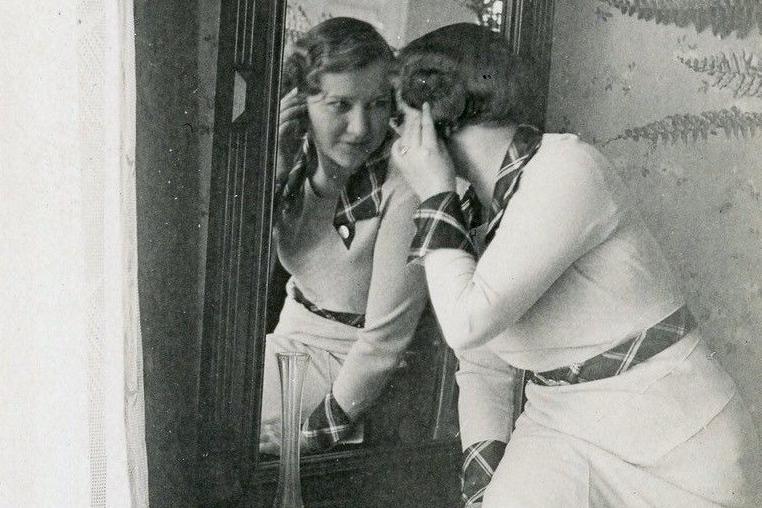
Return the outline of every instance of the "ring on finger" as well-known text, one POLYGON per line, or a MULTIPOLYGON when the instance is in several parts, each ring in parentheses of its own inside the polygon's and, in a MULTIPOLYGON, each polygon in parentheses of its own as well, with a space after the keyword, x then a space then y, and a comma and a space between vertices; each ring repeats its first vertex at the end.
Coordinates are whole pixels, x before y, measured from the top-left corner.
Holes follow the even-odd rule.
POLYGON ((406 145, 401 145, 399 149, 399 154, 400 156, 404 156, 409 150, 409 147, 406 145))

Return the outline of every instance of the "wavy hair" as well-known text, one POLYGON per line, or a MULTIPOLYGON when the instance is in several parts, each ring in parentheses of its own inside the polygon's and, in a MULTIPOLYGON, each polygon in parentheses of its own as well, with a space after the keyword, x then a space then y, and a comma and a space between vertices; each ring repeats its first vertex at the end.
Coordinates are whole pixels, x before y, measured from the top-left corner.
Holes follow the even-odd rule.
POLYGON ((538 75, 532 62, 525 58, 513 55, 505 38, 483 26, 467 23, 458 23, 435 30, 411 42, 399 53, 397 73, 398 85, 401 98, 411 107, 419 109, 425 101, 429 103, 440 135, 446 136, 452 131, 466 125, 482 124, 505 125, 513 123, 532 123, 537 118, 542 99, 538 93, 538 75))
POLYGON ((391 64, 394 60, 393 51, 385 40, 370 23, 353 18, 347 17, 336 17, 324 21, 310 29, 295 43, 291 54, 284 63, 282 79, 281 96, 295 87, 302 93, 312 95, 321 92, 320 82, 323 73, 336 73, 357 70, 379 61, 391 64))

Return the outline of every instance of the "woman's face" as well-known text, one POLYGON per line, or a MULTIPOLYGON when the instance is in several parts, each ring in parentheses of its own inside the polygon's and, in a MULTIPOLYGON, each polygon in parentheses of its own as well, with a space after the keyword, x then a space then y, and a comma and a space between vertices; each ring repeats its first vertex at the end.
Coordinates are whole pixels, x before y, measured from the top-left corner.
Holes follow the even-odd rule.
POLYGON ((307 97, 310 126, 317 149, 322 156, 324 169, 328 171, 339 171, 345 177, 349 176, 363 164, 371 153, 379 147, 385 138, 391 111, 390 85, 387 77, 388 65, 382 62, 377 62, 360 69, 337 73, 324 73, 321 78, 321 93, 307 97), (327 161, 333 162, 334 168, 325 168, 327 161))

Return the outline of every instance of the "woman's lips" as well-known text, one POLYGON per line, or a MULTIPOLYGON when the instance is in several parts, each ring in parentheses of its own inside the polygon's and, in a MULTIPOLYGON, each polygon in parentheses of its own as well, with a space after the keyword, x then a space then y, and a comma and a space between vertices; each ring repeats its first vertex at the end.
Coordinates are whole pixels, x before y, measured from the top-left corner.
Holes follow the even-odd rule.
POLYGON ((342 142, 341 145, 347 150, 353 152, 367 152, 367 148, 368 146, 366 142, 361 142, 357 143, 351 142, 342 142))

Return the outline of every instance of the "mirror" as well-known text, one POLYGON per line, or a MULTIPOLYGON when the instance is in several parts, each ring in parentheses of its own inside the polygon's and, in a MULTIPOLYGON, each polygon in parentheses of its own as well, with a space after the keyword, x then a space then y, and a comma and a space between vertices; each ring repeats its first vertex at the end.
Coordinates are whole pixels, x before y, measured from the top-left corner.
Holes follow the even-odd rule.
POLYGON ((289 54, 289 45, 313 26, 331 17, 347 16, 363 20, 373 25, 393 48, 400 49, 407 43, 428 32, 445 25, 458 22, 469 22, 483 24, 497 31, 504 31, 503 22, 509 2, 501 0, 318 0, 288 0, 286 7, 286 20, 285 35, 286 39, 285 56, 289 54))
MULTIPOLYGON (((317 315, 287 295, 288 267, 296 274, 294 264, 274 262, 281 241, 311 267, 303 272, 315 278, 313 267, 322 270, 337 264, 340 257, 313 253, 317 239, 329 238, 344 257, 353 250, 345 245, 374 244, 380 221, 378 214, 350 223, 333 224, 338 197, 327 198, 321 213, 308 218, 322 225, 321 234, 281 234, 277 225, 279 209, 273 204, 282 189, 276 188, 276 145, 282 60, 276 56, 289 53, 298 37, 323 19, 348 16, 367 21, 394 50, 430 30, 458 21, 481 23, 504 33, 515 52, 525 52, 549 64, 552 0, 272 0, 226 0, 221 3, 205 286, 203 334, 200 346, 198 418, 198 481, 206 504, 237 500, 254 507, 271 503, 278 477, 278 454, 259 453, 260 415, 279 416, 280 408, 272 409, 273 392, 281 390, 277 372, 266 372, 266 335, 276 333, 309 342, 308 334, 283 329, 283 312, 294 312, 303 318, 317 315), (355 228, 347 235, 342 226, 355 228)), ((442 340, 435 318, 418 291, 396 291, 415 303, 404 318, 374 319, 368 310, 372 293, 369 286, 375 256, 370 248, 346 270, 335 269, 321 284, 306 284, 310 277, 296 276, 296 287, 323 310, 366 315, 366 322, 400 327, 409 335, 383 370, 363 386, 369 397, 352 399, 364 406, 354 413, 353 432, 327 451, 302 455, 302 480, 305 502, 323 506, 370 506, 360 501, 370 496, 378 506, 402 506, 453 505, 460 497, 458 478, 461 458, 456 413, 457 388, 454 379, 457 362, 442 340), (362 298, 346 298, 324 289, 337 283, 355 290, 362 298)), ((321 384, 308 380, 308 388, 318 395, 303 404, 303 418, 307 418, 346 369, 352 348, 347 345, 333 353, 324 348, 317 359, 329 367, 321 384)), ((380 79, 364 76, 368 101, 386 109, 380 79)), ((383 191, 392 178, 381 183, 380 208, 397 210, 383 201, 399 190, 383 191)), ((346 381, 337 400, 345 400, 357 385, 346 381)), ((404 260, 379 255, 383 262, 405 265, 404 260)), ((355 362, 355 374, 363 375, 367 363, 355 362)), ((368 160, 369 145, 361 162, 368 160)))
MULTIPOLYGON (((305 352, 311 357, 302 392, 302 421, 308 425, 302 444, 302 456, 373 446, 401 446, 457 437, 454 397, 455 361, 442 340, 432 312, 424 307, 428 301, 422 267, 405 264, 412 233, 413 196, 400 188, 401 177, 387 174, 387 162, 370 164, 384 148, 395 103, 390 99, 391 86, 386 77, 388 67, 381 58, 350 67, 347 71, 321 74, 317 88, 302 97, 287 89, 305 80, 311 69, 295 71, 288 62, 296 44, 312 28, 333 18, 348 17, 368 22, 394 51, 432 29, 458 22, 482 23, 500 32, 506 6, 502 0, 288 0, 286 8, 280 123, 283 127, 277 163, 273 247, 275 254, 271 281, 269 326, 265 352, 260 429, 260 454, 276 461, 280 446, 281 396, 276 354, 280 352, 305 352), (373 210, 361 205, 344 213, 346 203, 371 199, 380 201, 373 210), (368 175, 372 175, 377 188, 371 187, 368 175)), ((310 45, 333 52, 324 34, 321 44, 310 45)), ((339 26, 342 36, 362 26, 339 26)), ((373 33, 356 36, 367 44, 373 33)))

